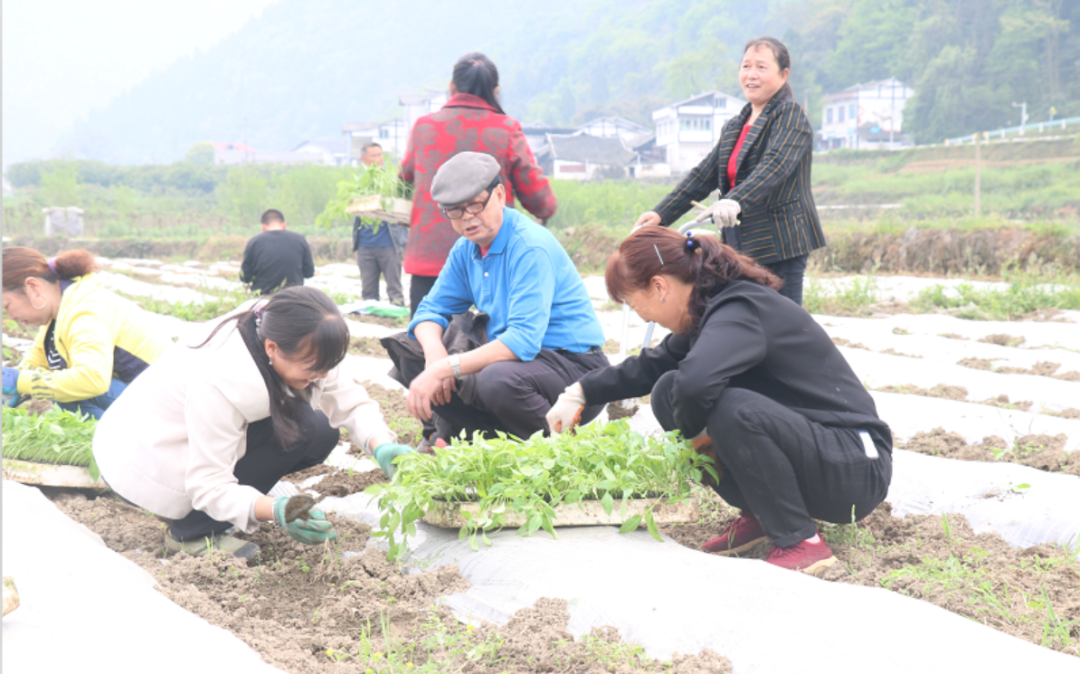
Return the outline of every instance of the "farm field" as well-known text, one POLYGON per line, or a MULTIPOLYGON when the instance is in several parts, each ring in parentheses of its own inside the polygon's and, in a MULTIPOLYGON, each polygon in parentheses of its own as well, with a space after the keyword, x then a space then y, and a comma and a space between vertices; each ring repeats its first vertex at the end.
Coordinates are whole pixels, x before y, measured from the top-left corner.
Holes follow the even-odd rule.
MULTIPOLYGON (((404 575, 391 566, 371 532, 378 525, 379 509, 363 489, 384 479, 376 466, 343 442, 325 465, 281 482, 274 494, 314 491, 344 537, 330 549, 301 547, 268 525, 252 537, 267 554, 253 567, 227 558, 161 557, 161 525, 156 518, 110 498, 87 499, 84 495, 4 484, 4 573, 28 579, 19 584, 28 604, 36 591, 54 605, 5 617, 5 662, 29 667, 48 650, 48 632, 32 629, 59 610, 73 640, 128 663, 161 658, 160 624, 209 640, 216 666, 234 666, 243 671, 690 672, 817 671, 955 671, 1076 671, 1080 666, 1080 447, 1080 305, 1074 304, 1075 284, 1029 284, 1022 312, 1011 283, 949 278, 851 275, 812 278, 805 302, 872 394, 895 435, 894 475, 887 502, 863 522, 822 528, 839 561, 819 580, 764 565, 764 549, 737 560, 704 554, 696 546, 720 531, 735 514, 705 489, 699 490, 700 522, 661 527, 665 542, 655 542, 644 528, 620 535, 615 527, 576 527, 519 538, 512 530, 490 534, 493 545, 474 552, 456 532, 421 524, 409 542, 404 575), (136 637, 107 629, 100 613, 139 615, 136 637), (77 575, 62 565, 71 557, 84 561, 77 575), (37 529, 13 513, 32 513, 37 529)), ((179 340, 201 327, 197 324, 246 300, 234 278, 239 264, 117 259, 101 260, 109 286, 160 314, 161 327, 179 340)), ((406 442, 414 442, 419 425, 406 415, 401 385, 386 376, 391 364, 377 339, 401 330, 404 322, 352 316, 353 347, 343 366, 379 400, 388 421, 406 442)), ((641 348, 647 325, 607 300, 600 276, 586 277, 614 361, 641 348)), ((355 264, 320 265, 312 282, 344 305, 360 288, 355 264)), ((660 431, 646 400, 628 418, 632 428, 646 435, 660 431)), ((31 337, 4 324, 4 347, 19 352, 31 337)))

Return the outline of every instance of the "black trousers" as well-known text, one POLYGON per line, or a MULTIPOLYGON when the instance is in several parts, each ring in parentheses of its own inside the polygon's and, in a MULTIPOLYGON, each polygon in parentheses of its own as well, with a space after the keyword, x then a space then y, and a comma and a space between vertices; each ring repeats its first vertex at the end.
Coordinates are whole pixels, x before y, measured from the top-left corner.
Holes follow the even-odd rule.
POLYGON ((421 276, 413 274, 410 278, 410 300, 411 316, 415 314, 423 298, 430 292, 438 277, 436 276, 421 276))
MULTIPOLYGON (((235 465, 234 474, 241 485, 251 486, 263 493, 267 492, 285 475, 323 463, 340 440, 340 431, 331 427, 327 417, 322 411, 304 406, 300 427, 300 439, 286 451, 274 433, 270 417, 250 424, 247 430, 247 452, 235 465)), ((230 522, 218 522, 204 512, 194 510, 181 520, 167 520, 171 536, 180 541, 196 540, 214 533, 221 533, 233 526, 230 522)))
POLYGON ((808 254, 764 265, 784 281, 784 285, 778 292, 801 306, 803 297, 803 287, 804 275, 808 259, 808 254))
MULTIPOLYGON (((814 535, 817 530, 812 518, 835 523, 847 523, 864 518, 885 499, 892 473, 892 459, 888 447, 876 444, 878 459, 868 457, 857 429, 823 426, 765 396, 745 389, 728 388, 721 395, 708 418, 707 429, 718 458, 724 466, 724 476, 714 489, 726 502, 756 516, 768 536, 777 547, 786 548, 814 535)), ((655 416, 665 430, 674 429, 673 398, 674 372, 667 372, 659 379, 652 390, 651 402, 655 416)))
MULTIPOLYGON (((467 403, 456 391, 447 404, 433 406, 437 435, 448 440, 465 431, 469 438, 478 433, 493 438, 498 430, 522 439, 527 438, 538 431, 548 432, 545 416, 564 389, 589 371, 610 365, 607 356, 600 351, 579 354, 543 349, 532 362, 504 361, 489 365, 475 375, 476 381, 471 403, 467 403)), ((402 375, 409 384, 423 371, 425 364, 422 359, 403 359, 398 366, 402 375)), ((605 407, 601 404, 586 407, 582 415, 582 424, 594 419, 605 407)))

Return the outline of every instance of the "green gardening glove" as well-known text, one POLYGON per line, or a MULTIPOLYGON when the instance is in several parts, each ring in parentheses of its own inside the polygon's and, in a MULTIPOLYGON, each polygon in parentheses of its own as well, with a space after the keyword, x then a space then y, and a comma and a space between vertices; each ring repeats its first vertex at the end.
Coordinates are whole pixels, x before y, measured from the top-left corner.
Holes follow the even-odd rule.
POLYGON ((398 457, 407 454, 415 452, 415 449, 407 445, 392 443, 385 443, 374 448, 373 457, 387 477, 392 479, 395 471, 394 460, 398 457))
POLYGON ((321 510, 313 508, 308 511, 304 515, 288 522, 287 505, 290 499, 285 497, 280 497, 274 503, 273 512, 275 521, 286 530, 291 537, 296 541, 310 545, 317 545, 336 538, 338 534, 332 527, 321 510))

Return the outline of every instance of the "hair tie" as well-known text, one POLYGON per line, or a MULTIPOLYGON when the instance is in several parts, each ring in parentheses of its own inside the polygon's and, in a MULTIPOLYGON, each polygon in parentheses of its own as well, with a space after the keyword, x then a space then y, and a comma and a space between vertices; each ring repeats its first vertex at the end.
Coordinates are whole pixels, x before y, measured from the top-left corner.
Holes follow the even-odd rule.
POLYGON ((51 273, 55 276, 57 275, 56 264, 56 258, 54 257, 48 260, 47 265, 51 273))
POLYGON ((255 318, 255 324, 257 329, 261 327, 262 315, 263 308, 260 304, 260 306, 253 307, 252 312, 255 318))
POLYGON ((700 241, 694 238, 691 230, 686 233, 687 240, 686 244, 689 251, 692 255, 693 252, 701 247, 700 241))

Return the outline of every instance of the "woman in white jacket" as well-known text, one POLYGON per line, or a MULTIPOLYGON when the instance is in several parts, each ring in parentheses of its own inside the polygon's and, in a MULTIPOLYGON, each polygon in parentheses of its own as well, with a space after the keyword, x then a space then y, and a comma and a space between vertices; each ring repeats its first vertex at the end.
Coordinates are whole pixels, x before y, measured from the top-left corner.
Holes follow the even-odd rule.
POLYGON ((258 552, 255 545, 222 533, 234 526, 250 534, 262 521, 277 521, 296 540, 315 545, 336 535, 320 510, 312 509, 309 517, 286 522, 285 499, 265 495, 282 476, 323 462, 338 442, 341 427, 348 429, 352 442, 372 452, 386 472, 392 472, 392 459, 413 449, 396 443, 396 434, 388 428, 377 405, 357 382, 338 372, 349 343, 349 329, 333 301, 321 290, 300 286, 282 290, 271 298, 220 323, 202 344, 174 349, 151 366, 128 389, 129 394, 114 403, 98 424, 92 448, 103 479, 120 497, 167 520, 166 548, 200 555, 212 547, 246 558, 258 552))

